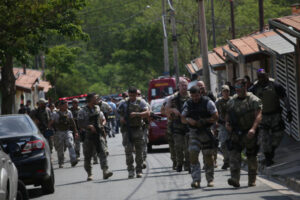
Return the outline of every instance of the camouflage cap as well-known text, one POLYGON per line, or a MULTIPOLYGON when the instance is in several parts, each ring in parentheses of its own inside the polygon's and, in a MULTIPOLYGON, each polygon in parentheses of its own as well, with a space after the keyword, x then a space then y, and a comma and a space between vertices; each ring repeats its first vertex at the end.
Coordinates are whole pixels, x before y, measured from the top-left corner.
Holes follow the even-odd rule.
POLYGON ((222 91, 226 90, 230 91, 230 89, 228 85, 222 85, 221 89, 222 87, 222 91))
POLYGON ((40 98, 38 102, 40 104, 46 104, 47 102, 48 101, 44 98, 40 98))

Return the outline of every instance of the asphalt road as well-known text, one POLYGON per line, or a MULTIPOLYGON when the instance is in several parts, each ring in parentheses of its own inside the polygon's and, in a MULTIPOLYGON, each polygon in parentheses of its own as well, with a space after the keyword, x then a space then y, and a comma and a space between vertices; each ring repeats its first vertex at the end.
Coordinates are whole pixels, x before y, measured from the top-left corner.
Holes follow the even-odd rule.
MULTIPOLYGON (((144 178, 138 178, 128 180, 128 174, 126 168, 124 150, 121 144, 121 136, 119 133, 116 138, 110 139, 110 137, 108 142, 110 155, 109 158, 109 165, 114 174, 109 180, 103 180, 99 164, 93 166, 94 180, 89 182, 86 181, 87 176, 84 170, 82 158, 79 164, 75 167, 71 169, 70 162, 66 163, 64 169, 58 169, 57 160, 57 155, 53 155, 56 182, 55 193, 50 195, 42 195, 40 188, 28 187, 29 193, 31 199, 49 200, 82 200, 87 199, 91 200, 102 199, 106 200, 113 199, 119 200, 140 199, 157 199, 162 200, 171 199, 175 200, 180 199, 235 200, 283 200, 300 199, 300 196, 286 188, 274 183, 261 178, 257 182, 257 187, 247 187, 247 173, 242 171, 241 180, 241 188, 235 189, 227 184, 227 180, 229 177, 229 171, 220 170, 222 163, 221 159, 218 159, 218 167, 215 171, 215 187, 211 188, 207 188, 204 174, 202 174, 201 189, 193 189, 190 187, 191 177, 187 172, 178 173, 172 170, 167 145, 161 146, 157 146, 154 153, 148 154, 147 162, 148 166, 144 171, 144 178)), ((64 154, 68 159, 68 151, 64 154)))

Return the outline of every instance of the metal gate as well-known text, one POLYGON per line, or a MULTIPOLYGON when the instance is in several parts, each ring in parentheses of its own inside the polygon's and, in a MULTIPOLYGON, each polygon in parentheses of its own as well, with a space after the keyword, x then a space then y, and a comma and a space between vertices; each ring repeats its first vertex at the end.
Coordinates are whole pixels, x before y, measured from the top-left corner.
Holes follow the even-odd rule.
POLYGON ((286 93, 290 101, 291 108, 293 116, 293 119, 291 123, 286 122, 286 111, 283 100, 282 102, 281 100, 281 105, 283 109, 282 116, 284 120, 285 124, 285 132, 289 135, 290 135, 298 141, 300 141, 300 137, 299 132, 300 129, 299 124, 299 108, 298 104, 299 100, 298 88, 296 75, 295 62, 295 54, 293 53, 289 53, 291 54, 286 54, 276 58, 276 78, 279 83, 286 89, 286 93))

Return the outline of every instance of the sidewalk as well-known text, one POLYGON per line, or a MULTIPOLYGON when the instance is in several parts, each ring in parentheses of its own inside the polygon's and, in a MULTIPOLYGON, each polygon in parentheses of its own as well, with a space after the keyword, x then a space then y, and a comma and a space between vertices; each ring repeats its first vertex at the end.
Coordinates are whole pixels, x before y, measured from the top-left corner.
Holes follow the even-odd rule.
POLYGON ((282 183, 291 189, 297 192, 300 192, 300 142, 298 142, 291 137, 285 134, 285 135, 280 145, 277 149, 275 153, 275 156, 274 160, 275 164, 269 167, 262 168, 261 166, 258 171, 262 174, 275 179, 282 183))

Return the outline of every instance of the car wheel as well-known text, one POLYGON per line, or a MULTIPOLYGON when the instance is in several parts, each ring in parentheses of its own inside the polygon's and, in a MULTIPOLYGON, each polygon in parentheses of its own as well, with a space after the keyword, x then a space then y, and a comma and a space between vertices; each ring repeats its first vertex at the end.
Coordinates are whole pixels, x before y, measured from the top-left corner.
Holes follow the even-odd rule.
POLYGON ((29 198, 28 192, 25 185, 22 181, 19 180, 18 183, 17 199, 18 200, 28 200, 29 198))
POLYGON ((152 146, 149 142, 147 145, 148 154, 149 153, 151 153, 153 149, 152 150, 152 146))
POLYGON ((42 185, 42 190, 44 194, 50 194, 54 193, 55 189, 55 185, 54 187, 55 181, 53 168, 51 165, 51 173, 50 177, 49 177, 45 180, 42 182, 41 187, 42 185))

